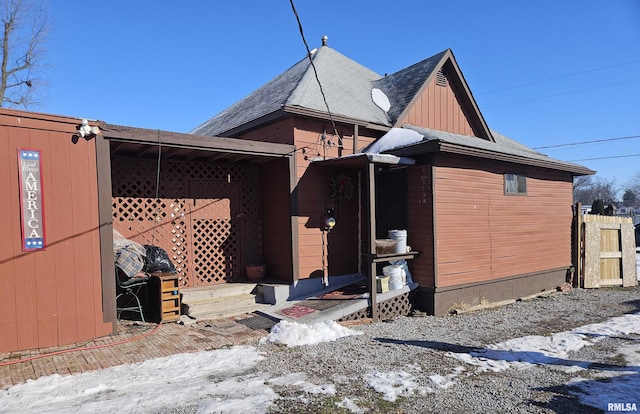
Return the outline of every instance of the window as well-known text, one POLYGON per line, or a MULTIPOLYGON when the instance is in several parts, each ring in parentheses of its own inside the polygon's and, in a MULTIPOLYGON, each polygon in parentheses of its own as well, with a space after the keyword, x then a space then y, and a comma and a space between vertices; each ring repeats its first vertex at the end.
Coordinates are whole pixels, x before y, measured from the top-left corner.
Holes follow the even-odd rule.
POLYGON ((527 195, 527 183, 525 175, 511 174, 504 174, 504 188, 505 194, 520 194, 527 195))

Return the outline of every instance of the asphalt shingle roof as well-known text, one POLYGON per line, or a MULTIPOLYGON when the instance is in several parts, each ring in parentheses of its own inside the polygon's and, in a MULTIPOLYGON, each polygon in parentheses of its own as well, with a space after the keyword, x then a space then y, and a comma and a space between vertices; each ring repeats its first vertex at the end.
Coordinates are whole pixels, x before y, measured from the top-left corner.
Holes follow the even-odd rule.
POLYGON ((384 77, 373 82, 374 87, 378 88, 384 92, 390 100, 391 106, 389 113, 390 118, 395 121, 416 96, 427 79, 431 74, 446 52, 446 50, 440 53, 422 61, 392 74, 384 77))
MULTIPOLYGON (((411 101, 442 57, 444 52, 388 76, 382 76, 326 46, 323 46, 312 52, 312 58, 331 113, 366 122, 390 127, 411 101), (390 117, 374 103, 371 94, 372 88, 378 88, 386 94, 391 104, 390 117)), ((316 76, 308 58, 306 57, 287 70, 239 101, 191 131, 193 133, 203 135, 220 135, 235 128, 280 110, 284 105, 326 112, 327 110, 316 76)))
MULTIPOLYGON (((534 150, 524 145, 493 130, 491 132, 496 142, 493 142, 475 137, 451 133, 443 131, 409 125, 404 125, 403 128, 412 130, 424 136, 422 141, 411 146, 418 146, 422 143, 430 141, 436 141, 458 145, 477 149, 490 151, 496 153, 516 156, 544 162, 555 165, 561 169, 589 174, 594 172, 578 164, 552 158, 544 154, 534 150)), ((402 148, 396 148, 384 152, 395 153, 402 148)))

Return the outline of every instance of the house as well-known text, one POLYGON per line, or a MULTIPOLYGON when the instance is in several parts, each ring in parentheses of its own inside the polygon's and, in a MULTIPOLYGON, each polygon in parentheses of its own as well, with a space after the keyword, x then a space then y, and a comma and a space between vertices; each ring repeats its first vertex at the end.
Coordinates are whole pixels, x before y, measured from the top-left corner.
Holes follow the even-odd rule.
POLYGON ((0 162, 3 180, 0 184, 0 202, 4 212, 0 217, 0 225, 6 232, 0 240, 0 333, 0 352, 68 345, 101 337, 116 331, 116 290, 113 247, 113 229, 138 242, 163 247, 178 267, 181 286, 186 288, 237 280, 242 264, 261 260, 263 245, 282 247, 282 272, 290 272, 292 249, 281 235, 280 224, 287 228, 294 146, 225 138, 215 138, 121 126, 78 118, 5 109, 0 109, 0 162), (279 179, 265 180, 260 178, 273 171, 279 179), (284 200, 284 208, 273 208, 280 200, 284 200), (263 225, 264 213, 270 218, 263 225))
POLYGON ((406 229, 413 255, 407 258, 417 289, 414 305, 435 315, 446 314, 454 304, 474 304, 483 300, 496 301, 523 296, 554 288, 565 282, 571 263, 572 177, 595 173, 580 165, 550 158, 490 129, 477 105, 451 50, 447 50, 392 74, 381 76, 327 46, 325 39, 322 46, 272 80, 194 129, 192 133, 294 145, 296 149, 294 187, 290 212, 293 267, 291 273, 272 261, 279 257, 275 249, 263 251, 271 276, 296 285, 299 281, 363 273, 373 278, 386 260, 375 252, 375 239, 387 238, 389 229, 406 229), (324 225, 327 216, 335 217, 335 228, 324 225), (338 180, 347 184, 340 193, 335 190, 338 180))
MULTIPOLYGON (((0 352, 73 344, 106 335, 117 330, 113 244, 113 229, 130 239, 166 249, 179 272, 180 289, 196 289, 245 280, 246 265, 266 264, 269 279, 280 282, 291 297, 307 286, 333 286, 334 280, 368 276, 372 282, 390 260, 406 259, 415 283, 403 298, 411 297, 415 306, 437 315, 446 313, 453 304, 496 301, 552 289, 564 282, 571 262, 572 177, 594 173, 585 167, 544 156, 488 128, 450 49, 388 76, 379 75, 324 45, 311 54, 322 88, 318 85, 313 68, 306 57, 262 87, 187 134, 115 125, 72 117, 0 109, 0 163, 5 179, 0 183, 1 227, 7 231, 0 240, 0 352), (411 250, 388 255, 376 251, 376 240, 383 239, 393 230, 405 230, 411 250)), ((371 293, 373 317, 377 314, 375 288, 371 293)), ((405 301, 391 304, 406 311, 405 301)))

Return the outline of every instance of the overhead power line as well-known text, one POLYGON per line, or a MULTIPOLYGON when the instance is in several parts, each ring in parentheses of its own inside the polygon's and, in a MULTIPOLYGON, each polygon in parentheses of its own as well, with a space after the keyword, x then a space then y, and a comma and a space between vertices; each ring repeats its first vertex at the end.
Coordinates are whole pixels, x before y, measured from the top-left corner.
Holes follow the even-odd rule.
POLYGON ((574 90, 556 94, 532 98, 516 101, 500 104, 488 106, 484 108, 492 108, 510 105, 526 102, 544 99, 560 96, 573 94, 575 93, 594 90, 614 86, 640 81, 640 79, 634 79, 632 80, 626 81, 608 84, 589 88, 574 90))
POLYGON ((547 146, 533 147, 533 149, 547 149, 564 147, 582 145, 594 143, 598 143, 615 141, 640 138, 640 135, 635 135, 631 136, 619 137, 584 141, 571 143, 560 144, 547 146))
POLYGON ((512 86, 490 91, 477 94, 475 95, 485 95, 504 91, 519 88, 551 81, 570 77, 603 70, 634 63, 640 62, 640 59, 638 59, 629 61, 597 68, 592 69, 574 73, 559 76, 541 80, 535 81, 530 82, 518 85, 512 86))
POLYGON ((624 155, 610 156, 605 157, 587 158, 582 159, 570 160, 570 162, 586 161, 597 160, 614 159, 623 158, 640 157, 640 154, 632 154, 628 155, 624 155))

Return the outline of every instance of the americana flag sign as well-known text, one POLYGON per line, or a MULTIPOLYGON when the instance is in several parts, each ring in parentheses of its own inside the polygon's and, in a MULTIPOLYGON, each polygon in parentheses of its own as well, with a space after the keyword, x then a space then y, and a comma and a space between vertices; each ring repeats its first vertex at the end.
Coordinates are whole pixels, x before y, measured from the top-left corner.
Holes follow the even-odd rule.
POLYGON ((42 182, 41 154, 40 150, 32 149, 18 149, 21 213, 22 245, 22 251, 31 251, 44 249, 46 245, 45 230, 42 182))

